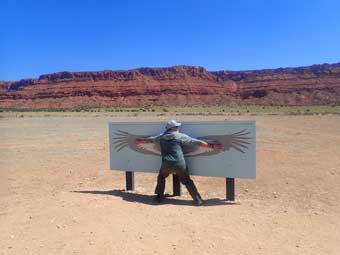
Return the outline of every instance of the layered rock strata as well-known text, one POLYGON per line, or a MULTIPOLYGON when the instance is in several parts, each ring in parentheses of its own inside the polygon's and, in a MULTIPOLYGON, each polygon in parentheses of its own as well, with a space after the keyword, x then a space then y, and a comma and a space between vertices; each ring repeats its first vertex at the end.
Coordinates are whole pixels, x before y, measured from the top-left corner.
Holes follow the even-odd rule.
POLYGON ((142 107, 155 105, 172 106, 256 104, 265 105, 333 105, 340 104, 340 63, 338 64, 327 64, 304 67, 246 71, 207 71, 204 67, 188 66, 177 66, 165 68, 142 68, 125 71, 71 72, 64 72, 42 75, 37 79, 25 79, 14 82, 0 82, 0 108, 65 108, 113 106, 118 107, 142 107))

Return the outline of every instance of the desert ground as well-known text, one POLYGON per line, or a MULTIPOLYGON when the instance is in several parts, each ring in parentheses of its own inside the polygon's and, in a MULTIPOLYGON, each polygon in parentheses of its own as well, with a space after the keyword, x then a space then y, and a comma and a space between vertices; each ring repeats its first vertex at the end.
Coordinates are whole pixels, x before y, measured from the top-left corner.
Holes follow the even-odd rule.
MULTIPOLYGON (((170 112, 165 114, 95 113, 0 113, 0 254, 271 254, 340 254, 340 115, 286 116, 259 115, 255 116, 188 116, 175 116, 170 112), (225 203, 225 178, 193 177, 202 196, 206 201, 205 206, 195 207, 184 187, 182 197, 169 197, 164 204, 156 204, 152 199, 156 178, 155 174, 135 173, 135 192, 125 192, 125 172, 109 170, 108 121, 164 121, 172 118, 180 120, 226 120, 248 119, 257 121, 257 176, 256 180, 236 179, 236 204, 225 203)), ((171 193, 171 178, 167 184, 167 192, 171 193)))

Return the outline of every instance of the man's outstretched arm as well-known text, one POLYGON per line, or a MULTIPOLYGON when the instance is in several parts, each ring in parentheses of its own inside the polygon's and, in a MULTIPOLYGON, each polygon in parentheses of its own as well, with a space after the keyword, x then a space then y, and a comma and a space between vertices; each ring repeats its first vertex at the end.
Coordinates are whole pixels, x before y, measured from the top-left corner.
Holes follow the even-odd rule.
POLYGON ((222 150, 222 148, 221 144, 210 144, 202 140, 199 140, 199 145, 206 148, 211 148, 216 151, 218 151, 222 150))
POLYGON ((147 137, 137 138, 135 141, 136 144, 143 144, 154 143, 158 141, 159 137, 160 136, 149 136, 151 137, 147 137))
POLYGON ((205 141, 194 138, 191 137, 183 133, 181 139, 183 143, 188 145, 189 144, 193 144, 207 148, 210 148, 216 151, 218 151, 222 150, 222 146, 219 144, 210 144, 205 141))

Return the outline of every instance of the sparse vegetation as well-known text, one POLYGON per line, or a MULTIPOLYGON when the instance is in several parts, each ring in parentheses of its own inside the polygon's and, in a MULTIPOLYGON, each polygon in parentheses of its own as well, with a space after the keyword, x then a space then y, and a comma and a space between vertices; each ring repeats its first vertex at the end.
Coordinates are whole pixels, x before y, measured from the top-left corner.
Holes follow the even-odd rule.
POLYGON ((176 113, 176 115, 302 115, 325 114, 340 114, 340 105, 320 106, 293 106, 275 105, 271 106, 255 105, 244 105, 240 106, 190 106, 180 107, 170 106, 166 108, 164 106, 134 107, 127 108, 119 107, 83 107, 71 109, 59 108, 61 109, 48 108, 38 109, 4 108, 0 108, 0 113, 9 112, 16 112, 20 113, 27 112, 75 112, 79 113, 83 112, 98 113, 135 113, 133 114, 144 113, 176 113))

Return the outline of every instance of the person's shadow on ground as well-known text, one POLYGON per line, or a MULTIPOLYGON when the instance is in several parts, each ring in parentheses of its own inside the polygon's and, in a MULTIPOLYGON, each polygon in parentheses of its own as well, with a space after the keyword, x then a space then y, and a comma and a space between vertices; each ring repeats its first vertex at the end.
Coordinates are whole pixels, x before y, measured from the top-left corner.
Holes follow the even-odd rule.
MULTIPOLYGON (((160 203, 154 200, 154 196, 129 192, 122 190, 109 190, 105 191, 95 190, 83 190, 79 191, 72 191, 72 192, 85 194, 106 195, 110 195, 120 197, 125 201, 132 202, 137 203, 135 202, 151 205, 162 205, 171 204, 175 205, 194 206, 193 200, 185 200, 176 198, 170 195, 166 195, 166 198, 160 203)), ((207 206, 226 205, 235 204, 237 203, 232 203, 225 200, 217 199, 208 199, 204 201, 203 206, 207 206)))

